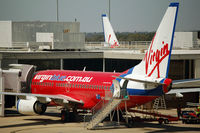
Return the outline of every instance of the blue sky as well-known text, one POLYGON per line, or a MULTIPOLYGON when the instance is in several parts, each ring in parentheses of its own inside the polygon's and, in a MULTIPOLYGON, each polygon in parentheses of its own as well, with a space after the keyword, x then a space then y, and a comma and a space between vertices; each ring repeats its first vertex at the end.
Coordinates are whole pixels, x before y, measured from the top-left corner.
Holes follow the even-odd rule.
MULTIPOLYGON (((170 2, 175 2, 179 1, 180 6, 176 31, 193 31, 200 30, 200 0, 111 0, 111 23, 115 31, 122 32, 148 31, 155 31, 157 28, 170 2)), ((76 20, 80 22, 81 26, 81 32, 102 32, 101 14, 106 13, 108 14, 108 0, 59 0, 59 21, 74 21, 76 17, 76 20)), ((56 0, 0 0, 0 20, 25 21, 56 21, 56 0)))

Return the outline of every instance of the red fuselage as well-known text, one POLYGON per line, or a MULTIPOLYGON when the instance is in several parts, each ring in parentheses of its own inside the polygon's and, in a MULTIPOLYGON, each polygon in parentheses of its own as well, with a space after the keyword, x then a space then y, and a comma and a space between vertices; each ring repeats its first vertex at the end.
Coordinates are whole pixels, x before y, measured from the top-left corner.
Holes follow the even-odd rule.
MULTIPOLYGON (((60 70, 49 70, 47 71, 40 71, 35 74, 32 80, 31 86, 31 90, 33 94, 41 94, 58 95, 60 94, 68 96, 80 101, 80 100, 85 104, 82 106, 79 107, 85 109, 90 109, 93 107, 102 99, 108 94, 112 92, 111 85, 112 87, 112 81, 117 77, 115 76, 119 76, 124 73, 99 72, 80 71, 60 70)), ((134 107, 134 106, 143 104, 156 98, 157 96, 136 96, 131 95, 133 96, 129 96, 129 100, 127 102, 128 107, 134 107)), ((120 105, 123 106, 123 103, 120 105)))

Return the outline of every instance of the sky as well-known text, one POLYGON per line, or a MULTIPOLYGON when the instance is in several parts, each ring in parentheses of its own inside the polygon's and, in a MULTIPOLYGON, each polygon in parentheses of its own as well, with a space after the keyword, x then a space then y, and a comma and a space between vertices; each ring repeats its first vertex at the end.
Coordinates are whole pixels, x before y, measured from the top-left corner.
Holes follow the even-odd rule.
MULTIPOLYGON (((176 29, 176 31, 200 31, 200 0, 110 0, 111 4, 111 8, 110 9, 111 13, 110 20, 114 30, 117 32, 146 32, 156 31, 157 28, 168 6, 172 2, 179 2, 180 4, 176 29)), ((76 18, 80 25, 80 32, 102 32, 102 25, 101 14, 108 14, 109 10, 109 0, 58 0, 59 14, 59 22, 73 22, 76 18)), ((57 12, 56 0, 0 0, 0 20, 3 21, 11 20, 14 21, 57 21, 57 12)))

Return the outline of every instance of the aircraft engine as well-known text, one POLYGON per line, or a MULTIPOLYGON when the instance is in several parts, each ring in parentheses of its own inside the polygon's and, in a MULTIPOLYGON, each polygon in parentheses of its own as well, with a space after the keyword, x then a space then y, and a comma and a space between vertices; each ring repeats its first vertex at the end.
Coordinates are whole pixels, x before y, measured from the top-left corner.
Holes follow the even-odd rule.
POLYGON ((44 113, 46 111, 47 105, 38 101, 37 100, 36 98, 32 98, 30 99, 25 99, 27 100, 22 99, 18 100, 17 105, 17 111, 22 114, 29 115, 40 114, 40 115, 44 113))

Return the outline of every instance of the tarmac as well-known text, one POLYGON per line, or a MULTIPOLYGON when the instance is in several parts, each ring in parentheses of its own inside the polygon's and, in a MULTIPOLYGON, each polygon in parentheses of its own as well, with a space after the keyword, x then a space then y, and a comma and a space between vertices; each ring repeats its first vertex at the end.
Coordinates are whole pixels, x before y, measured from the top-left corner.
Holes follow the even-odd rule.
MULTIPOLYGON (((0 133, 31 133, 35 132, 50 133, 67 133, 65 132, 72 133, 108 133, 112 132, 119 133, 134 133, 132 132, 141 133, 158 133, 162 132, 183 133, 189 132, 187 133, 199 133, 200 131, 200 124, 184 124, 183 125, 181 121, 175 121, 168 124, 165 124, 159 125, 158 122, 136 122, 133 128, 122 127, 105 129, 97 130, 88 130, 84 128, 84 124, 83 122, 79 122, 63 123, 60 121, 60 111, 59 109, 55 107, 50 107, 44 115, 29 116, 25 116, 23 115, 10 113, 5 117, 0 117, 0 133)), ((160 112, 165 113, 172 114, 176 114, 176 110, 160 110, 160 112)))

